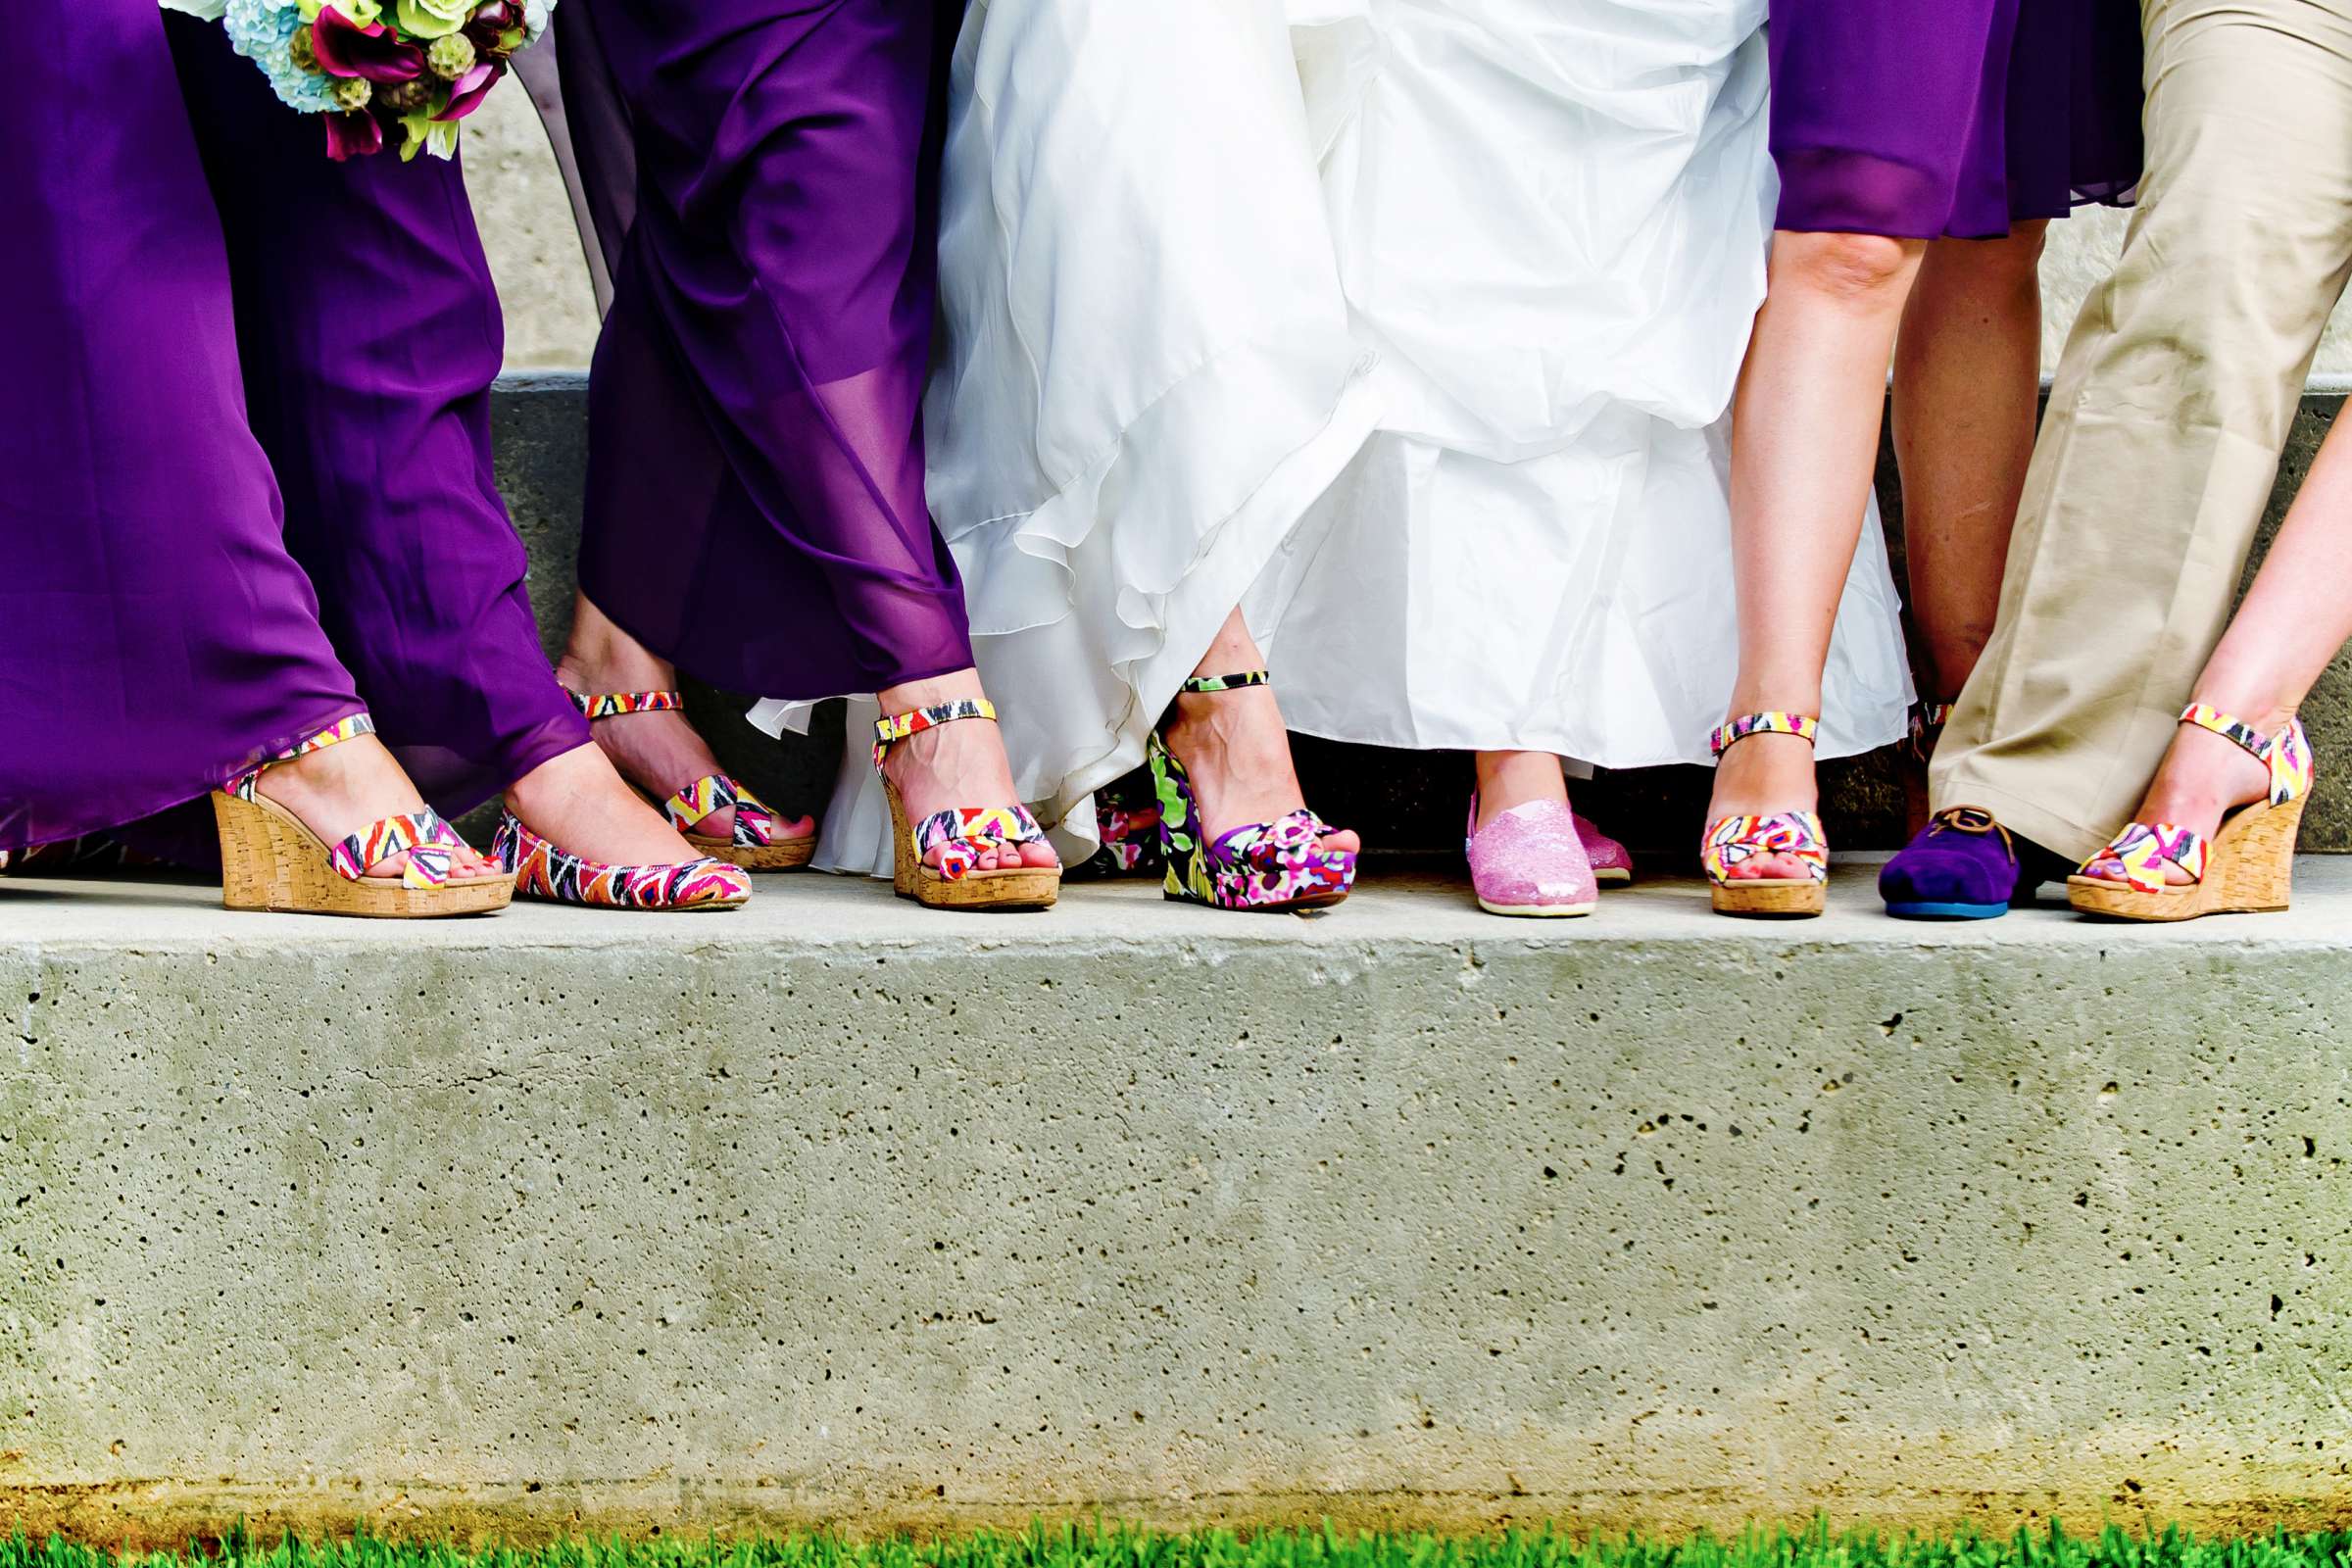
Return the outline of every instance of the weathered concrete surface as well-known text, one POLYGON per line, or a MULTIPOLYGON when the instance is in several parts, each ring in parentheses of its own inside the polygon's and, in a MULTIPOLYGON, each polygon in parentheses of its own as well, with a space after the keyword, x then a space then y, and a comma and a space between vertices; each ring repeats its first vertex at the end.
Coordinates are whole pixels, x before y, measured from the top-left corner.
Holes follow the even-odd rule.
MULTIPOLYGON (((534 601, 552 653, 568 625, 585 453, 585 392, 575 376, 516 378, 498 397, 496 425, 500 479, 532 554, 534 601)), ((1435 852, 1458 844, 1458 814, 1471 783, 1466 760, 1457 755, 1379 752, 1301 739, 1297 746, 1310 798, 1327 816, 1360 830, 1378 848, 1435 852)), ((811 742, 776 742, 742 722, 745 701, 706 689, 688 692, 697 722, 712 735, 725 761, 769 799, 791 809, 821 810, 838 758, 838 724, 811 742)), ((1605 776, 1578 789, 1578 803, 1638 850, 1690 859, 1710 782, 1703 768, 1664 768, 1605 776)), ((1904 839, 1896 757, 1884 754, 1825 766, 1825 813, 1834 843, 1853 849, 1892 849, 1904 839)), ((2343 402, 2342 392, 2314 392, 2294 428, 2262 536, 2266 546, 2343 402)), ((2324 765, 2304 828, 2304 846, 2315 851, 2352 850, 2352 770, 2324 765)), ((2352 757, 2352 663, 2340 658, 2305 709, 2321 757, 2352 757)), ((1890 452, 1883 455, 1880 490, 1901 580, 1901 498, 1890 452)))
POLYGON ((2351 1522, 2351 1154, 2352 863, 2319 860, 2294 913, 2141 931, 2039 911, 1978 927, 1902 926, 1872 915, 1867 864, 1841 873, 1832 918, 1781 927, 1716 920, 1690 883, 1613 894, 1595 919, 1545 926, 1481 917, 1456 887, 1385 879, 1327 919, 1241 918, 1163 906, 1150 888, 1085 889, 1041 917, 927 917, 865 883, 797 879, 739 915, 669 921, 546 909, 418 928, 222 914, 199 889, 0 884, 0 1518, 112 1538, 169 1537, 243 1514, 262 1528, 376 1524, 479 1531, 848 1522, 865 1530, 1101 1510, 1157 1520, 1308 1518, 1463 1524, 1548 1517, 1598 1530, 1831 1516, 1881 1522, 2351 1522))

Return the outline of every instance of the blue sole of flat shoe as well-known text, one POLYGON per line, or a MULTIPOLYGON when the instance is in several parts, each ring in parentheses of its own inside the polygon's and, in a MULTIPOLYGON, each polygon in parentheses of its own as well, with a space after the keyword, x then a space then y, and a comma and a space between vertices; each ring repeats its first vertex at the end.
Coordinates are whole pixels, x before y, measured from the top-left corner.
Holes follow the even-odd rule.
POLYGON ((1887 903, 1886 913, 1897 918, 1932 920, 1967 920, 1998 917, 2010 911, 2009 904, 1977 904, 1931 902, 1887 903))

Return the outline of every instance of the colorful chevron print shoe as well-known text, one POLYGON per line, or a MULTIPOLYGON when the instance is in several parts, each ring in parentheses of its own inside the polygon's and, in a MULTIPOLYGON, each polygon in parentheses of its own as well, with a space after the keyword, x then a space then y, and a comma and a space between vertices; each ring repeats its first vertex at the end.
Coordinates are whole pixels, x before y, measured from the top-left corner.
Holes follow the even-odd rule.
MULTIPOLYGON (((807 865, 813 856, 816 840, 813 820, 802 818, 789 823, 742 783, 721 770, 694 779, 657 804, 672 827, 703 855, 754 870, 791 870, 807 865), (722 836, 696 832, 697 826, 718 812, 733 810, 732 830, 722 836)), ((683 695, 675 690, 590 694, 570 691, 571 700, 591 722, 645 712, 684 711, 683 695)))
POLYGON ((894 891, 927 907, 983 911, 1037 910, 1056 903, 1062 874, 1059 866, 980 867, 980 858, 1021 845, 1045 842, 1044 831, 1024 807, 954 808, 936 812, 910 826, 900 791, 883 766, 892 749, 914 735, 949 722, 997 719, 995 707, 986 700, 970 697, 877 719, 873 762, 882 778, 894 824, 894 891), (927 858, 938 850, 938 864, 927 858))
MULTIPOLYGON (((1825 910, 1829 850, 1819 815, 1811 809, 1764 814, 1735 814, 1712 821, 1702 839, 1701 858, 1715 912, 1745 916, 1817 916, 1825 910), (1768 878, 1742 874, 1741 868, 1755 860, 1784 856, 1803 868, 1800 876, 1768 878)), ((1778 711, 1765 711, 1736 716, 1712 732, 1711 751, 1718 759, 1735 744, 1758 733, 1786 734, 1815 743, 1820 723, 1817 717, 1778 711)))
POLYGON ((261 792, 258 785, 267 769, 374 732, 370 716, 360 712, 239 774, 211 795, 222 861, 224 906, 229 908, 386 918, 423 918, 496 912, 511 903, 514 881, 507 875, 454 876, 456 855, 466 848, 462 838, 428 807, 381 819, 331 847, 293 812, 261 792), (400 878, 370 877, 368 872, 404 854, 407 858, 400 878))
MULTIPOLYGON (((1356 876, 1357 857, 1353 851, 1325 851, 1318 844, 1337 831, 1303 807, 1275 822, 1243 824, 1206 842, 1205 824, 1187 770, 1166 743, 1164 722, 1150 738, 1149 761, 1160 809, 1159 842, 1164 863, 1164 897, 1232 910, 1290 911, 1337 905, 1348 896, 1356 876)), ((1179 690, 1188 694, 1213 694, 1271 684, 1266 670, 1251 670, 1238 674, 1188 679, 1179 690)))
POLYGON ((2213 838, 2169 823, 2132 821, 2068 881, 2069 903, 2083 913, 2133 921, 2179 921, 2216 913, 2280 911, 2289 906, 2296 836, 2314 777, 2314 758, 2299 718, 2268 737, 2210 706, 2191 703, 2179 721, 2225 737, 2264 763, 2270 776, 2265 798, 2229 811, 2213 838), (2167 867, 2179 867, 2187 881, 2171 883, 2167 867))
POLYGON ((713 857, 670 864, 617 865, 595 861, 567 853, 531 830, 510 811, 503 812, 489 852, 494 862, 513 873, 517 897, 597 908, 658 912, 689 912, 734 908, 746 904, 753 892, 747 870, 713 857))

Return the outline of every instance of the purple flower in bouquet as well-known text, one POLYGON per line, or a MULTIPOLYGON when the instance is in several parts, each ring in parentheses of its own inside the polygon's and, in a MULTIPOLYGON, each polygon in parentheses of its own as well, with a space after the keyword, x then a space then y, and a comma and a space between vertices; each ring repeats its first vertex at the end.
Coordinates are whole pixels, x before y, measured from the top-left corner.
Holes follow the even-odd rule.
POLYGON ((370 156, 381 151, 384 144, 383 124, 371 114, 361 111, 329 114, 322 117, 326 130, 328 158, 341 163, 355 156, 370 156))
POLYGON ((425 70, 425 51, 414 43, 403 41, 389 24, 378 21, 362 27, 346 18, 335 5, 323 5, 312 29, 311 47, 321 70, 334 77, 362 77, 380 84, 413 80, 425 70))
POLYGON ((481 61, 471 68, 452 84, 450 101, 442 111, 433 117, 437 122, 452 122, 465 119, 476 109, 490 90, 506 73, 507 67, 501 62, 481 61))

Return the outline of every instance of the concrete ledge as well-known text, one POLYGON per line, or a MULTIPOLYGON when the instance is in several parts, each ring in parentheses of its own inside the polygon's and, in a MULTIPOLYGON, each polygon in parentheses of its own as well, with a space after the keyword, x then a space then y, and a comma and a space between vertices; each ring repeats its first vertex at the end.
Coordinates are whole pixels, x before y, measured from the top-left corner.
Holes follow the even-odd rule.
POLYGON ((1546 927, 1481 917, 1455 886, 1392 876, 1323 920, 1228 916, 1164 906, 1149 887, 1083 889, 1043 917, 928 917, 865 883, 801 878, 734 916, 662 920, 526 907, 493 921, 414 926, 228 916, 187 886, 0 883, 0 1521, 145 1541, 226 1523, 507 1531, 848 1522, 866 1530, 1102 1511, 1145 1518, 1469 1524, 1554 1517, 1596 1531, 1831 1516, 1886 1523, 2351 1523, 2351 1086, 2338 1045, 2352 1005, 2352 863, 2311 861, 2296 913, 2140 931, 2041 910, 1980 926, 1918 927, 1878 918, 1865 864, 1840 871, 1832 918, 1789 926, 1717 920, 1689 882, 1613 894, 1596 919, 1546 927))
MULTIPOLYGON (((542 372, 502 382, 496 417, 500 478, 534 561, 533 598, 552 653, 569 621, 585 460, 585 383, 581 377, 542 372)), ((1382 752, 1300 739, 1298 754, 1310 798, 1326 816, 1359 830, 1378 849, 1431 852, 1458 848, 1458 817, 1471 781, 1466 760, 1457 755, 1382 752)), ((1639 850, 1689 861, 1699 831, 1709 785, 1702 768, 1661 768, 1606 775, 1578 791, 1579 805, 1639 850)), ((820 809, 833 777, 839 730, 807 742, 777 743, 742 722, 740 699, 689 685, 693 712, 731 768, 790 809, 820 809)), ((1825 815, 1834 843, 1853 849, 1893 849, 1903 841, 1903 811, 1895 760, 1890 753, 1835 764, 1825 771, 1825 815)), ((2308 395, 2286 453, 2263 535, 2265 547, 2344 399, 2344 390, 2328 385, 2308 395)), ((2302 832, 2307 851, 2352 851, 2352 769, 2324 769, 2302 832)), ((2352 756, 2352 662, 2339 660, 2306 708, 2306 720, 2323 757, 2352 756)), ((1902 518, 1890 446, 1883 452, 1879 487, 1901 582, 1902 518)))

